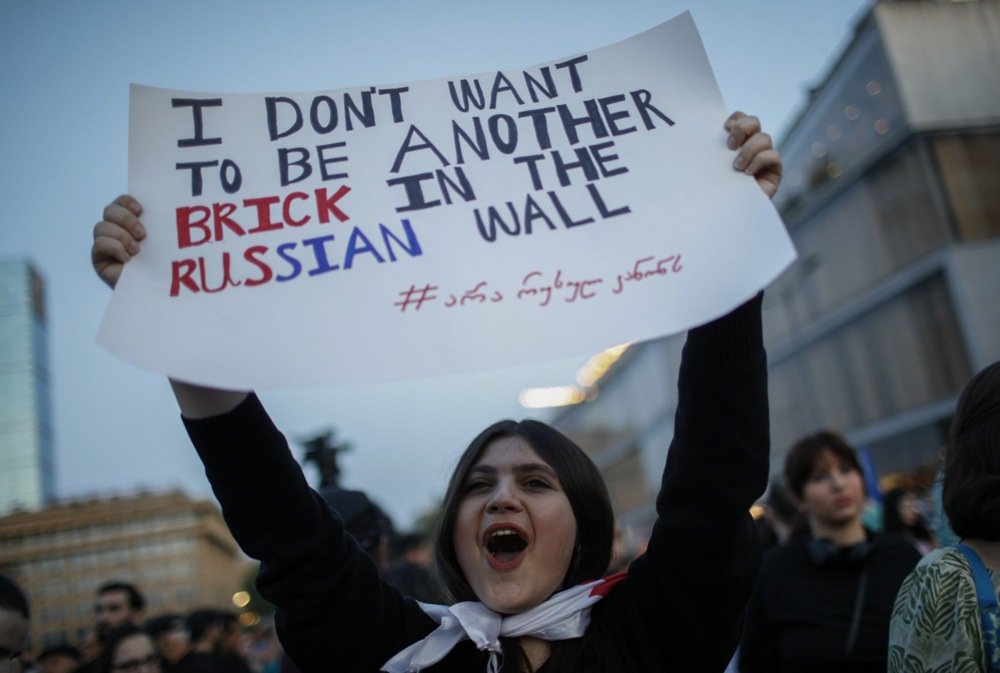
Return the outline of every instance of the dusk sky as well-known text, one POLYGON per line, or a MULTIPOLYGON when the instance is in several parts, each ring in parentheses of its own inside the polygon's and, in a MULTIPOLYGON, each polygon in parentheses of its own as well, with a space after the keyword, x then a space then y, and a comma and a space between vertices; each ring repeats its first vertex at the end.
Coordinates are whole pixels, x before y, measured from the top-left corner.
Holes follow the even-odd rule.
MULTIPOLYGON (((176 2, 9 0, 0 4, 0 85, 4 91, 0 215, 0 257, 28 258, 46 280, 58 494, 63 497, 177 487, 196 497, 208 497, 208 484, 179 421, 175 403, 163 377, 121 362, 95 344, 94 337, 110 293, 91 271, 89 257, 92 229, 106 203, 126 190, 129 83, 210 92, 309 91, 428 79, 530 66, 616 42, 691 10, 728 107, 757 114, 778 139, 804 103, 808 87, 820 82, 869 4, 866 0, 837 0, 830 2, 708 0, 690 4, 668 0, 579 0, 474 2, 370 0, 366 2, 180 1, 176 2)), ((534 366, 401 383, 260 393, 272 416, 292 441, 333 426, 355 449, 343 458, 345 486, 367 490, 403 528, 440 496, 455 458, 479 429, 502 417, 546 416, 520 408, 516 397, 523 387, 571 384, 580 358, 534 366)))

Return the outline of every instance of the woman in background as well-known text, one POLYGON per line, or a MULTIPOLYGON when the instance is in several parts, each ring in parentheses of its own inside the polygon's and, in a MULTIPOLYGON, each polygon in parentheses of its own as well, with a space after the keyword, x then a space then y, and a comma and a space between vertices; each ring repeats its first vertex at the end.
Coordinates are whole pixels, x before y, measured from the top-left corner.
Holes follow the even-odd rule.
POLYGON ((925 671, 984 673, 1000 672, 1000 612, 997 608, 997 594, 1000 589, 1000 366, 999 362, 989 366, 971 380, 960 396, 946 446, 942 501, 953 530, 962 540, 961 545, 936 550, 927 555, 904 583, 896 600, 890 628, 889 673, 925 671), (980 604, 992 599, 992 609, 980 604))
POLYGON ((935 537, 926 524, 926 520, 920 509, 920 502, 916 495, 911 491, 901 488, 895 488, 886 493, 883 499, 883 531, 899 534, 913 544, 921 554, 925 555, 936 547, 935 537))
POLYGON ((842 671, 884 673, 886 666, 886 647, 891 609, 898 587, 920 558, 915 548, 896 534, 876 535, 861 522, 866 499, 863 474, 854 449, 837 433, 821 431, 796 441, 785 457, 784 474, 786 485, 805 521, 804 529, 794 533, 785 545, 773 548, 764 558, 761 575, 748 608, 739 664, 740 673, 823 672, 842 671))

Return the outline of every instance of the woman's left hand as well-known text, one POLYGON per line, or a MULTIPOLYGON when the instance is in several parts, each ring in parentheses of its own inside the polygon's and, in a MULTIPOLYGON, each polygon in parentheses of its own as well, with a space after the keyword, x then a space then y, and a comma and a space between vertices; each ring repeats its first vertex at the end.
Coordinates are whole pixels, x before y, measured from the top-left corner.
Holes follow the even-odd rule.
POLYGON ((781 157, 774 147, 771 136, 761 130, 760 120, 756 117, 736 111, 726 121, 724 127, 729 134, 727 142, 730 149, 739 150, 733 164, 733 168, 754 177, 760 187, 769 198, 773 197, 777 190, 781 180, 783 167, 781 157))

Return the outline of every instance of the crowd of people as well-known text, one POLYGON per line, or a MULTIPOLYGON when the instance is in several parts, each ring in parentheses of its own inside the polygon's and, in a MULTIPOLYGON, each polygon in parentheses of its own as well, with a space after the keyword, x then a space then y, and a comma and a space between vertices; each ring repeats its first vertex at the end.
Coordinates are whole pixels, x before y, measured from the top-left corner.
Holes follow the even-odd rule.
POLYGON ((0 575, 0 653, 12 673, 279 673, 280 649, 272 627, 243 628, 235 612, 213 608, 202 608, 184 613, 159 613, 148 617, 146 600, 137 587, 128 582, 110 581, 100 586, 95 594, 93 627, 76 642, 63 642, 42 648, 33 659, 25 650, 30 622, 29 601, 22 590, 10 578, 0 575))

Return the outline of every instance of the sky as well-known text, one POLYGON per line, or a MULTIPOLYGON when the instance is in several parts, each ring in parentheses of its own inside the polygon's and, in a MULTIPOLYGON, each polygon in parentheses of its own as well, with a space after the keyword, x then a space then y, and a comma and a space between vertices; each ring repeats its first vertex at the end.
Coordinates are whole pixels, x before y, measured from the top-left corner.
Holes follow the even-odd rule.
MULTIPOLYGON (((754 0, 701 0, 696 3, 667 0, 561 0, 287 1, 241 0, 111 1, 4 0, 0 5, 0 90, 4 91, 0 133, 0 257, 29 258, 46 282, 57 494, 63 498, 179 487, 193 497, 210 497, 210 489, 185 434, 165 378, 120 361, 96 345, 94 336, 111 293, 90 270, 92 228, 106 204, 127 188, 128 84, 213 92, 309 91, 438 78, 529 66, 614 43, 691 10, 728 108, 758 114, 765 129, 779 139, 805 101, 808 88, 820 82, 868 7, 870 0, 754 0)), ((344 486, 367 490, 402 529, 438 501, 457 456, 478 431, 498 418, 547 415, 521 408, 516 397, 522 388, 570 384, 582 360, 567 359, 530 366, 391 384, 310 388, 261 394, 262 399, 301 457, 298 440, 330 428, 353 446, 341 459, 344 486)))

